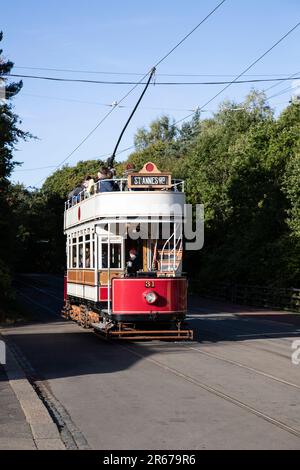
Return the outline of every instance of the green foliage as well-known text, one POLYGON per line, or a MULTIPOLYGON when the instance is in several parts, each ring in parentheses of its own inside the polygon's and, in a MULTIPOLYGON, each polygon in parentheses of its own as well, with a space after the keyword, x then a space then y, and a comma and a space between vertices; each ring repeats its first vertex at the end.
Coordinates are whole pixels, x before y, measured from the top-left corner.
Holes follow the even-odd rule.
POLYGON ((0 286, 1 298, 6 298, 6 299, 10 298, 12 294, 11 289, 11 273, 9 268, 8 267, 7 263, 0 259, 0 286))
POLYGON ((293 103, 276 119, 263 94, 252 90, 243 103, 224 102, 212 118, 200 121, 198 117, 175 132, 171 140, 145 139, 152 132, 142 133, 144 143, 127 159, 139 169, 147 160, 152 160, 162 169, 171 171, 176 176, 186 179, 187 200, 191 204, 203 203, 205 208, 205 247, 198 253, 187 254, 186 270, 206 283, 218 281, 286 285, 299 285, 300 209, 300 145, 300 106, 293 103))
POLYGON ((10 185, 8 201, 11 209, 11 223, 14 229, 13 246, 13 251, 14 255, 12 260, 14 270, 21 272, 25 271, 30 272, 61 272, 64 270, 65 258, 65 241, 63 233, 63 199, 54 194, 48 194, 42 191, 29 191, 22 185, 10 185))
MULTIPOLYGON (((300 106, 294 103, 289 106, 276 118, 263 93, 252 91, 243 103, 226 102, 222 104, 216 113, 209 119, 200 120, 200 114, 196 113, 192 120, 177 128, 169 117, 163 116, 150 124, 149 129, 138 129, 135 139, 136 150, 125 161, 116 165, 117 175, 122 176, 129 162, 139 171, 147 161, 152 161, 162 170, 171 171, 173 177, 186 179, 187 203, 204 204, 205 212, 205 246, 200 252, 186 253, 185 270, 205 283, 223 282, 300 287, 300 106)), ((103 162, 96 160, 89 160, 55 171, 45 182, 42 189, 30 192, 20 185, 10 186, 6 199, 16 235, 12 237, 15 256, 15 269, 47 271, 63 271, 65 256, 65 240, 63 234, 63 204, 68 193, 88 175, 95 176, 103 162)))
MULTIPOLYGON (((19 93, 22 87, 22 82, 8 84, 4 75, 10 73, 13 67, 13 63, 5 59, 2 54, 2 49, 0 49, 0 80, 5 82, 6 88, 6 100, 0 101, 0 280, 0 297, 7 297, 10 292, 10 273, 12 265, 12 261, 14 230, 11 221, 11 210, 8 200, 8 196, 10 188, 9 177, 14 167, 18 163, 13 161, 13 153, 19 140, 25 140, 31 137, 31 134, 27 133, 20 129, 21 122, 18 117, 13 111, 12 98, 19 93)), ((3 33, 0 31, 0 43, 3 38, 3 33)))
POLYGON ((137 130, 134 140, 135 147, 139 150, 145 149, 149 146, 157 143, 161 143, 172 142, 176 137, 178 131, 174 123, 174 118, 172 121, 168 116, 164 115, 162 117, 154 121, 150 124, 149 131, 144 127, 137 130))
POLYGON ((293 236, 300 240, 300 105, 293 104, 285 110, 279 120, 278 124, 281 130, 281 137, 278 143, 281 159, 287 162, 286 170, 283 179, 283 190, 289 202, 289 206, 287 210, 288 217, 287 221, 293 236))
POLYGON ((48 194, 55 195, 59 197, 64 200, 66 199, 68 193, 78 185, 84 181, 85 177, 89 175, 96 178, 98 172, 100 168, 104 163, 100 160, 89 160, 85 161, 79 161, 73 168, 67 165, 57 170, 51 175, 47 178, 43 185, 43 192, 48 194))

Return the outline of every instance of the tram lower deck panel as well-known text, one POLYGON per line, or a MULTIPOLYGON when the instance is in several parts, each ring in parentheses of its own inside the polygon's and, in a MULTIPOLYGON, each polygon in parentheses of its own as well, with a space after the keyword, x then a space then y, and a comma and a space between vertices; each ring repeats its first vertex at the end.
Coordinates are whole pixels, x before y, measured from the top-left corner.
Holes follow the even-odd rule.
POLYGON ((186 315, 187 305, 186 287, 187 281, 184 277, 176 278, 169 278, 153 279, 153 277, 145 278, 112 278, 111 297, 111 310, 107 309, 107 303, 103 301, 90 301, 86 298, 68 295, 67 275, 65 281, 65 302, 63 312, 64 317, 74 320, 84 327, 93 327, 109 336, 129 338, 129 334, 137 340, 142 333, 144 339, 167 339, 171 337, 175 339, 192 339, 192 332, 181 328, 186 315))

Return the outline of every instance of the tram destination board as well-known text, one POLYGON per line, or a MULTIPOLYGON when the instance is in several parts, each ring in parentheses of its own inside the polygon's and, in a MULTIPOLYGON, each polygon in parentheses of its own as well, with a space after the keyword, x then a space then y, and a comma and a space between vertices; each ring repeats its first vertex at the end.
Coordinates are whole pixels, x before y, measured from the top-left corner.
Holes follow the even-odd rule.
POLYGON ((166 173, 152 174, 145 174, 137 173, 129 175, 128 182, 128 186, 131 188, 156 188, 160 189, 165 188, 171 188, 171 174, 166 173))

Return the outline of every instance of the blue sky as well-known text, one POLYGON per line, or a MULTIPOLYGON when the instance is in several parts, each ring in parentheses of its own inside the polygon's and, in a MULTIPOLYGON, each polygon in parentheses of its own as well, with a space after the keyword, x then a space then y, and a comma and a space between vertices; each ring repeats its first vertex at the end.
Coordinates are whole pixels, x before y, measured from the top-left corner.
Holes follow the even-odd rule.
MULTIPOLYGON (((71 69, 87 71, 131 72, 144 73, 205 16, 217 4, 219 0, 172 0, 144 2, 135 0, 121 1, 78 0, 26 1, 17 0, 1 5, 1 28, 4 33, 3 47, 5 56, 15 62, 14 73, 111 80, 136 79, 136 76, 125 76, 28 70, 20 67, 37 67, 71 69)), ((14 159, 25 163, 12 176, 13 181, 20 181, 27 185, 35 185, 50 173, 51 169, 23 171, 58 164, 74 149, 110 108, 102 105, 117 101, 129 90, 129 86, 63 83, 25 79, 23 90, 15 99, 15 110, 23 121, 22 127, 36 135, 39 139, 19 144, 14 159)), ((300 20, 300 0, 227 0, 224 5, 179 48, 158 67, 156 80, 198 80, 194 77, 159 77, 159 74, 204 74, 233 75, 239 73, 300 20)), ((189 114, 188 110, 203 104, 222 87, 215 86, 164 87, 151 86, 125 134, 119 149, 131 146, 136 128, 146 125, 161 114, 166 113, 178 120, 189 114)), ((69 160, 70 165, 111 152, 130 111, 130 107, 115 110, 105 122, 69 160)), ((300 71, 299 48, 300 32, 300 27, 248 73, 255 74, 291 74, 300 71)), ((209 106, 209 110, 215 110, 223 99, 242 100, 252 86, 244 84, 232 86, 209 106)), ((288 103, 290 92, 270 100, 278 112, 288 103)), ((141 91, 139 87, 123 104, 133 107, 141 91)), ((286 82, 269 91, 273 94, 287 88, 290 83, 286 82)), ((273 84, 259 84, 260 90, 273 84)), ((219 81, 223 77, 213 77, 219 81)), ((197 77, 201 81, 206 77, 197 77)))

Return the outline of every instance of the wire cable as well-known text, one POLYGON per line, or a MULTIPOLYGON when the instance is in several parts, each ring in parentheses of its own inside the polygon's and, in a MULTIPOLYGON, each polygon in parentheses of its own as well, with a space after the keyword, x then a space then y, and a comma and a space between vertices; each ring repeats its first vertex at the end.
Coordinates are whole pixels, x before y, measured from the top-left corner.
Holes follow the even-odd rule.
MULTIPOLYGON (((55 168, 55 165, 51 165, 53 166, 49 166, 30 168, 23 168, 16 170, 14 168, 13 173, 21 172, 34 171, 35 171, 47 169, 51 168, 55 168)), ((110 153, 106 153, 104 154, 88 158, 94 160, 98 160, 106 158, 110 156, 112 154, 110 153)), ((136 147, 133 145, 129 147, 127 147, 117 152, 116 155, 117 156, 125 152, 134 148, 136 147)))
MULTIPOLYGON (((33 70, 50 71, 58 72, 77 73, 95 74, 110 75, 116 75, 123 76, 121 75, 134 76, 141 76, 145 74, 141 73, 133 72, 97 71, 83 70, 69 69, 59 68, 41 67, 19 66, 14 66, 15 69, 33 70)), ((156 76, 181 77, 234 77, 238 74, 207 74, 185 73, 180 74, 178 73, 157 73, 156 76)), ((272 74, 250 74, 246 76, 253 77, 267 77, 286 76, 288 73, 276 73, 272 74)))
MULTIPOLYGON (((289 80, 295 79, 300 77, 294 77, 295 73, 292 76, 260 79, 254 79, 240 80, 236 79, 232 81, 212 81, 190 82, 160 82, 156 81, 154 85, 161 86, 177 86, 200 85, 227 85, 249 83, 272 82, 283 82, 289 80)), ((11 77, 18 78, 24 78, 63 82, 84 83, 92 84, 113 85, 146 85, 148 82, 140 81, 106 81, 83 79, 76 79, 60 77, 52 77, 40 76, 17 74, 8 74, 3 76, 7 78, 11 77)))
MULTIPOLYGON (((104 103, 93 101, 88 101, 69 98, 63 98, 56 96, 39 95, 39 94, 26 93, 22 93, 19 97, 27 96, 37 98, 50 100, 54 100, 66 102, 72 102, 80 104, 89 104, 99 106, 108 107, 110 108, 115 106, 119 108, 124 109, 128 108, 132 109, 132 106, 126 105, 119 105, 114 103, 108 104, 110 103, 104 103)), ((195 110, 195 108, 169 108, 168 106, 156 107, 149 107, 141 106, 140 109, 148 110, 165 111, 163 110, 170 111, 178 111, 191 112, 195 110)))
MULTIPOLYGON (((25 172, 30 171, 35 171, 42 170, 50 168, 55 168, 55 165, 51 166, 49 166, 34 168, 22 168, 17 170, 13 170, 13 173, 25 172)), ((94 157, 90 157, 89 160, 94 160, 103 158, 108 157, 112 154, 111 153, 107 153, 102 155, 94 157)), ((135 145, 131 145, 131 146, 124 149, 116 153, 116 156, 129 150, 135 149, 135 145)), ((278 103, 274 103, 274 105, 279 105, 288 104, 291 102, 289 101, 283 101, 278 103)), ((246 109, 245 107, 238 107, 240 108, 235 108, 229 109, 232 111, 236 111, 246 109)), ((207 112, 212 112, 212 110, 207 110, 207 112)))
MULTIPOLYGON (((222 0, 214 9, 210 11, 208 15, 199 23, 180 41, 166 54, 160 59, 156 63, 130 90, 119 100, 118 105, 122 102, 127 98, 129 94, 133 92, 136 87, 149 75, 151 74, 152 70, 162 63, 165 59, 183 43, 191 34, 195 31, 209 18, 214 14, 217 10, 227 0, 222 0)), ((80 148, 99 127, 117 107, 113 107, 99 122, 88 134, 74 149, 73 151, 69 153, 66 157, 56 168, 58 168, 62 165, 80 148)), ((36 183, 37 186, 39 184, 47 178, 43 178, 43 179, 36 183)))
MULTIPOLYGON (((61 167, 66 161, 70 159, 73 154, 79 149, 102 124, 110 115, 116 108, 116 106, 111 108, 97 124, 86 136, 61 162, 55 167, 54 171, 61 167)), ((129 95, 129 94, 133 92, 140 82, 138 82, 119 100, 118 104, 119 104, 125 100, 129 95)), ((34 186, 36 186, 44 181, 47 177, 44 177, 44 178, 38 181, 34 186)), ((140 80, 141 82, 149 73, 149 72, 140 80)))
POLYGON ((226 0, 222 0, 214 9, 209 12, 207 16, 200 21, 189 33, 185 35, 183 39, 181 40, 169 51, 159 60, 158 60, 154 66, 156 68, 168 57, 188 38, 205 22, 226 2, 226 0))
POLYGON ((266 98, 269 100, 287 93, 291 93, 294 90, 298 88, 298 86, 294 86, 296 87, 288 87, 266 98))
POLYGON ((203 107, 207 106, 210 103, 217 97, 227 89, 240 78, 252 68, 259 62, 287 37, 295 30, 299 27, 300 23, 299 21, 297 24, 286 33, 268 49, 240 73, 232 82, 227 85, 209 100, 201 107, 203 107))
POLYGON ((286 38, 295 30, 299 27, 300 23, 299 21, 297 24, 286 33, 261 55, 247 67, 233 80, 227 85, 223 88, 205 103, 194 112, 176 122, 175 124, 177 124, 189 118, 195 114, 197 112, 201 112, 201 110, 213 101, 219 96, 227 89, 252 68, 259 62, 278 45, 286 38))
MULTIPOLYGON (((300 71, 299 71, 295 73, 290 75, 285 79, 287 80, 283 80, 283 82, 294 79, 298 79, 297 78, 296 76, 300 74, 300 71)), ((267 88, 262 91, 266 92, 269 91, 269 90, 274 88, 280 85, 282 83, 278 82, 280 83, 276 83, 267 88)))
POLYGON ((55 168, 55 165, 51 165, 53 166, 48 166, 32 168, 28 168, 16 170, 13 170, 13 173, 20 172, 35 171, 42 170, 46 169, 55 168))
POLYGON ((153 68, 150 75, 149 76, 147 83, 142 93, 132 111, 125 125, 122 130, 120 135, 118 139, 111 157, 109 159, 107 163, 109 167, 112 167, 114 163, 115 158, 118 147, 126 129, 128 126, 142 99, 145 94, 146 90, 147 90, 151 80, 155 73, 156 70, 157 69, 153 68))

